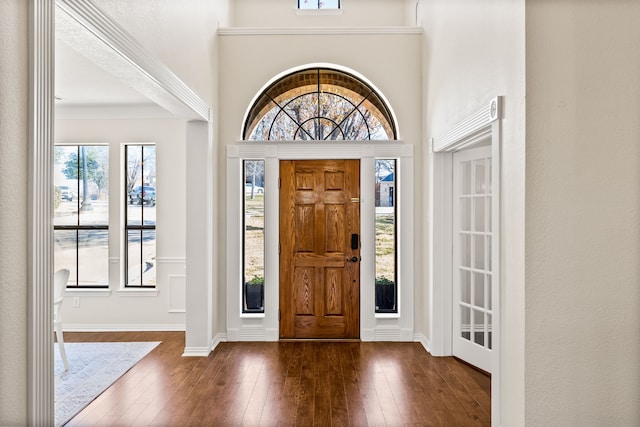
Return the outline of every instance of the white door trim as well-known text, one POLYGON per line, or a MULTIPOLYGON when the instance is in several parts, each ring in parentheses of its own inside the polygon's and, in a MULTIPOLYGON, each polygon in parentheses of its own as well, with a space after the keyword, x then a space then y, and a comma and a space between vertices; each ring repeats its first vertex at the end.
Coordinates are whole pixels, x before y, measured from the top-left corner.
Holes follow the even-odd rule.
MULTIPOLYGON (((186 126, 191 130, 201 128, 202 123, 209 127, 206 132, 190 132, 198 139, 199 145, 209 152, 203 154, 208 159, 206 175, 213 178, 211 109, 166 67, 142 47, 139 42, 90 0, 30 0, 29 5, 30 108, 29 137, 29 198, 28 307, 28 322, 27 375, 28 379, 27 420, 29 425, 54 425, 54 400, 52 323, 53 233, 52 221, 53 215, 53 158, 55 65, 56 9, 61 7, 82 29, 80 35, 94 48, 101 46, 110 59, 124 61, 131 69, 130 77, 134 87, 154 92, 154 101, 178 116, 193 120, 186 126)), ((203 304, 201 294, 211 295, 212 271, 209 263, 196 267, 194 286, 187 286, 187 312, 196 319, 187 321, 187 343, 192 338, 210 349, 212 342, 210 331, 212 304, 211 298, 203 304)), ((209 186, 205 204, 207 219, 205 223, 188 223, 187 228, 206 230, 206 249, 208 259, 212 259, 212 192, 209 186)))
POLYGON ((239 142, 227 146, 227 268, 227 340, 232 341, 277 341, 279 337, 279 259, 278 254, 279 232, 279 199, 278 178, 280 160, 335 159, 361 159, 361 266, 360 295, 361 299, 360 336, 362 341, 414 341, 414 258, 413 254, 414 194, 413 145, 400 142, 351 141, 346 143, 326 142, 305 143, 285 142, 239 142), (398 159, 398 259, 398 315, 375 315, 375 158, 382 159, 393 158, 398 159), (242 197, 243 193, 242 163, 243 159, 265 161, 265 314, 242 314, 242 197))
POLYGON ((492 264, 493 275, 492 290, 494 311, 493 316, 493 347, 491 387, 492 413, 492 425, 500 426, 501 382, 501 309, 500 291, 501 286, 500 263, 501 259, 500 244, 500 145, 502 97, 496 97, 441 136, 432 139, 432 177, 433 187, 431 209, 433 219, 430 230, 431 276, 430 297, 430 341, 432 354, 439 356, 452 356, 452 265, 453 152, 485 143, 492 145, 492 177, 493 187, 492 210, 492 227, 494 235, 492 241, 492 264))

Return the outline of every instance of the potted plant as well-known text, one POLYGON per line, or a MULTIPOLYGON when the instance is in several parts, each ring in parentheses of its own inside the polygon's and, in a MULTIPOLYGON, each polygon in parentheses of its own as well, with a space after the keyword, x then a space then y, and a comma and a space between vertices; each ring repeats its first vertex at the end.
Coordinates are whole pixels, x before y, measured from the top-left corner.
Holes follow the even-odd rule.
POLYGON ((395 282, 383 276, 381 277, 376 277, 375 284, 375 294, 376 310, 391 310, 395 309, 395 282))
POLYGON ((245 295, 246 309, 249 311, 262 311, 264 306, 264 277, 260 276, 255 276, 245 283, 245 295))

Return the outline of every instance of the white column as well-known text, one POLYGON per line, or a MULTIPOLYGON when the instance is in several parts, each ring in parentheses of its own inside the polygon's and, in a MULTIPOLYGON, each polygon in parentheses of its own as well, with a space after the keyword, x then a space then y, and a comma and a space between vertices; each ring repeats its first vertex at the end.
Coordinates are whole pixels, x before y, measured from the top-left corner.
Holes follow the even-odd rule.
POLYGON ((213 229, 213 197, 212 193, 213 175, 212 171, 213 153, 209 130, 209 123, 202 121, 187 122, 186 188, 186 331, 184 356, 207 356, 210 352, 213 340, 212 334, 213 326, 213 289, 212 285, 214 260, 212 247, 213 229))

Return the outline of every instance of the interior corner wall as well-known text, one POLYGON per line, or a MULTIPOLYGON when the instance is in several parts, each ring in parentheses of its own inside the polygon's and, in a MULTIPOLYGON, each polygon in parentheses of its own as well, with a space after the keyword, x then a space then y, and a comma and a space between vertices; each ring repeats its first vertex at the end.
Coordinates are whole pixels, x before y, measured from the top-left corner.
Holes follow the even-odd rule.
POLYGON ((8 0, 0 2, 0 118, 0 220, 0 317, 0 334, 2 343, 0 347, 0 425, 27 425, 27 296, 28 267, 27 263, 28 223, 28 110, 28 2, 21 0, 8 0))
POLYGON ((604 2, 572 0, 526 1, 527 103, 526 272, 526 424, 569 426, 603 425, 640 426, 640 190, 640 2, 617 0, 604 2))
MULTIPOLYGON (((423 60, 424 79, 425 142, 442 134, 489 102, 494 96, 504 96, 504 105, 501 123, 501 257, 501 349, 500 356, 501 424, 507 426, 523 425, 524 421, 524 258, 525 122, 524 118, 525 82, 524 0, 473 1, 469 0, 420 0, 418 21, 424 26, 423 60)), ((425 149, 424 164, 432 165, 433 153, 425 149)), ((430 176, 426 175, 423 187, 430 188, 430 176)), ((429 329, 439 325, 428 324, 429 329)), ((434 209, 429 205, 427 213, 434 209)))

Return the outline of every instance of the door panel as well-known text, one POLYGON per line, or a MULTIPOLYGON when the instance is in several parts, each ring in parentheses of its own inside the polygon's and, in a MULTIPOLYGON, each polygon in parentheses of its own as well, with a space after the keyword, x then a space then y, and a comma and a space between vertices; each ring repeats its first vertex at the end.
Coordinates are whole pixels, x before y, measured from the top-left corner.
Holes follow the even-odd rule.
POLYGON ((491 373, 492 329, 492 260, 491 203, 492 197, 491 174, 491 146, 460 151, 454 154, 453 196, 453 354, 458 357, 486 371, 491 373))
POLYGON ((280 338, 359 338, 359 312, 360 248, 351 249, 351 235, 360 233, 359 180, 360 160, 311 160, 307 161, 281 161, 280 168, 280 338))

